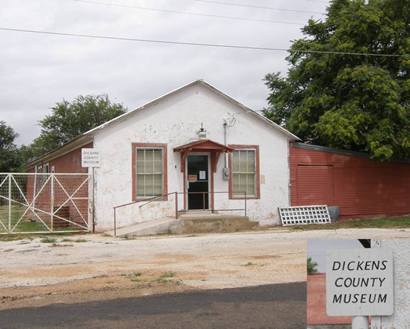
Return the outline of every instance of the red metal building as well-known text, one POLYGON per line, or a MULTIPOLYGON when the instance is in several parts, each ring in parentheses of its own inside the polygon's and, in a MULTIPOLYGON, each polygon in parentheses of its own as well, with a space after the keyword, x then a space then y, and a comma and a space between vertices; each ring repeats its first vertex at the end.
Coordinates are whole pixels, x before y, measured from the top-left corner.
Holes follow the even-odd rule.
POLYGON ((371 160, 366 154, 355 152, 337 150, 330 148, 300 143, 293 143, 290 149, 291 206, 321 204, 340 207, 340 214, 342 218, 348 218, 384 215, 392 216, 397 215, 410 214, 410 162, 383 162, 371 160))

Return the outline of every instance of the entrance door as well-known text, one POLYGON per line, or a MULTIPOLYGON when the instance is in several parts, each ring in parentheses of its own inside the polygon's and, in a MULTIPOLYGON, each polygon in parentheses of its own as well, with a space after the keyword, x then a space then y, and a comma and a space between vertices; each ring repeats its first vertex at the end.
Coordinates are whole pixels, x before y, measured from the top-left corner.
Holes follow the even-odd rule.
POLYGON ((208 155, 189 155, 187 158, 187 175, 188 197, 188 209, 209 209, 209 184, 208 155))

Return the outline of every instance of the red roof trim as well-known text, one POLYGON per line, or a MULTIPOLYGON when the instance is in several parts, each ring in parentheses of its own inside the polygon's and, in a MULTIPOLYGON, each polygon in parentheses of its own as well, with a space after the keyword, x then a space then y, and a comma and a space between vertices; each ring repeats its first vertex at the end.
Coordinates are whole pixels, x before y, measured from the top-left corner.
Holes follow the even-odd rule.
POLYGON ((232 152, 234 149, 230 147, 213 141, 208 139, 201 139, 203 140, 199 140, 183 145, 174 148, 174 152, 188 151, 199 150, 217 150, 223 152, 232 152))

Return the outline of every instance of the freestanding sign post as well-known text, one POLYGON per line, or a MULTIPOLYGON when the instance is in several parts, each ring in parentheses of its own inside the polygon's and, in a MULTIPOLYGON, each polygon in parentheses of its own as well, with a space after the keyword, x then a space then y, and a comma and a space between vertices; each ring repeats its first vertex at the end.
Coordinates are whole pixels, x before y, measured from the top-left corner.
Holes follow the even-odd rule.
POLYGON ((80 151, 82 152, 81 157, 81 159, 82 167, 87 168, 92 168, 92 227, 93 234, 95 231, 95 224, 94 215, 95 217, 94 196, 95 185, 94 174, 94 168, 100 166, 100 156, 99 151, 93 148, 84 148, 80 151))
POLYGON ((352 329, 368 329, 368 316, 380 316, 393 314, 393 255, 391 249, 352 249, 346 250, 329 251, 327 254, 326 271, 326 308, 328 316, 352 316, 352 329))

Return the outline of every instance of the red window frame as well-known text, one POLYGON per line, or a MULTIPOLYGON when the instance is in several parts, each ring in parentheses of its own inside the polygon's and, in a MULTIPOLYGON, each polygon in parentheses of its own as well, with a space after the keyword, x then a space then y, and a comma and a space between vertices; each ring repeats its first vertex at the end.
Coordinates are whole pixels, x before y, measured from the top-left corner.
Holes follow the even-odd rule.
MULTIPOLYGON (((255 158, 256 174, 256 195, 254 196, 247 196, 246 199, 260 199, 260 162, 259 145, 254 145, 234 144, 227 145, 236 150, 247 150, 245 149, 253 150, 255 151, 255 155, 256 159, 255 158)), ((228 189, 229 193, 229 199, 235 199, 240 200, 245 198, 246 197, 235 196, 233 195, 232 168, 232 153, 230 153, 229 156, 228 167, 229 165, 229 185, 228 189)))
MULTIPOLYGON (((132 201, 140 201, 148 199, 146 198, 138 198, 137 193, 137 171, 136 167, 137 155, 137 148, 161 148, 163 157, 163 196, 168 194, 168 175, 167 156, 168 158, 167 151, 167 144, 159 143, 132 143, 132 164, 131 162, 132 170, 132 201)), ((158 200, 167 200, 166 196, 164 198, 158 200)))

